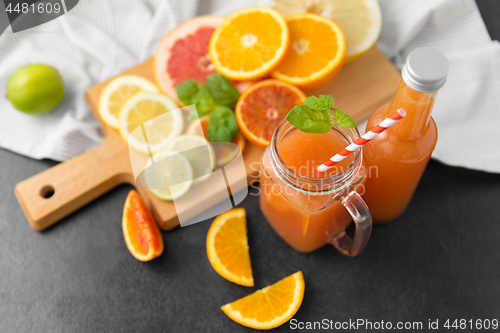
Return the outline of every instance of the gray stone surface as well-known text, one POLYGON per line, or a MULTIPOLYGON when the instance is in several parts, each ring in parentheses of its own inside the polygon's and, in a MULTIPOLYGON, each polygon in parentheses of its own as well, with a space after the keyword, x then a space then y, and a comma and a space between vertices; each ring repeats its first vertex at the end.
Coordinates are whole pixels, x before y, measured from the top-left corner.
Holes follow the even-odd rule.
MULTIPOLYGON (((138 262, 129 253, 122 237, 121 216, 124 201, 131 186, 120 186, 43 232, 33 231, 28 224, 12 192, 16 183, 56 164, 50 161, 37 161, 0 149, 0 332, 252 332, 227 318, 220 307, 299 270, 304 273, 306 288, 304 302, 295 317, 298 321, 319 321, 326 318, 337 321, 362 318, 373 321, 422 321, 425 328, 429 319, 455 319, 500 318, 500 252, 498 248, 500 237, 500 175, 449 167, 433 161, 429 164, 410 206, 403 216, 395 223, 383 226, 375 226, 372 237, 364 253, 356 258, 343 257, 331 245, 309 254, 298 253, 285 244, 269 226, 260 212, 256 195, 247 197, 241 205, 247 209, 250 250, 256 286, 252 288, 238 286, 221 278, 211 267, 206 256, 205 239, 211 220, 163 233, 165 248, 163 256, 149 263, 138 262)), ((499 17, 500 9, 493 1, 479 0, 481 10, 490 13, 486 17, 499 17)), ((286 323, 275 332, 290 332, 290 326, 286 323)), ((497 37, 500 31, 489 32, 497 37)))

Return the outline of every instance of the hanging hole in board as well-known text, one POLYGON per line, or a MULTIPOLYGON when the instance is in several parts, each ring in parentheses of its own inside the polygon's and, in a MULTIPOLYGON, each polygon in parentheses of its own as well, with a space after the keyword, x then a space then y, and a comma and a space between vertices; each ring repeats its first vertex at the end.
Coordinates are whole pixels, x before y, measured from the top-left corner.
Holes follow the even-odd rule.
POLYGON ((54 188, 51 186, 49 185, 44 187, 40 190, 40 194, 43 198, 47 199, 53 196, 55 192, 54 188))

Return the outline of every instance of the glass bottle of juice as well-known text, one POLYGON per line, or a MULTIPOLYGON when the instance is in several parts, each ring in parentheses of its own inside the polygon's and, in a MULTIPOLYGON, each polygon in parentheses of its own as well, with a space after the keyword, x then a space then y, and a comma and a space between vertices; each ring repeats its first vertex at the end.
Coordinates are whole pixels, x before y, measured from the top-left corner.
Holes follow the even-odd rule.
POLYGON ((394 221, 404 212, 410 201, 437 142, 437 128, 431 114, 438 90, 444 85, 448 72, 448 60, 442 53, 432 48, 427 47, 416 49, 410 53, 402 70, 402 81, 392 101, 376 110, 369 120, 367 126, 368 130, 401 107, 406 110, 407 116, 364 146, 364 155, 368 166, 365 192, 362 196, 371 211, 375 223, 388 223, 394 221))

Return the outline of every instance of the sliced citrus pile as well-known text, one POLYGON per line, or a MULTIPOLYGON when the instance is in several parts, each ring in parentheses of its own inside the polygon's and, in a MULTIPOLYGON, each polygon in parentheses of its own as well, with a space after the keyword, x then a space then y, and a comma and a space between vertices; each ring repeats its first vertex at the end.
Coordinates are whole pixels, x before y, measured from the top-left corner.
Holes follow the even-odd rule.
POLYGON ((301 90, 289 84, 276 80, 270 79, 259 82, 253 85, 243 93, 237 103, 235 111, 238 124, 240 129, 246 138, 253 143, 260 146, 265 146, 269 145, 274 131, 290 110, 297 104, 302 104, 306 96, 301 90))
POLYGON ((122 226, 124 237, 127 247, 132 255, 137 259, 141 261, 149 261, 161 255, 164 248, 163 239, 161 234, 148 209, 136 191, 133 190, 128 193, 124 207, 122 221, 122 226))
POLYGON ((113 128, 117 129, 119 126, 118 116, 121 109, 125 102, 132 96, 140 91, 158 92, 158 89, 155 84, 146 79, 136 75, 123 75, 117 77, 108 83, 103 90, 100 96, 98 109, 101 117, 107 124, 113 128))
POLYGON ((167 150, 179 152, 181 154, 189 161, 193 170, 193 184, 199 183, 209 178, 215 167, 215 153, 210 143, 203 137, 197 135, 185 134, 174 139, 167 148, 167 150))
POLYGON ((182 133, 184 125, 184 121, 182 112, 172 100, 164 95, 156 93, 140 92, 131 97, 123 106, 120 112, 119 119, 119 130, 124 140, 133 148, 144 153, 153 153, 165 149, 173 139, 182 133))
POLYGON ((207 252, 208 258, 212 266, 219 275, 232 282, 245 286, 253 286, 254 284, 250 260, 246 224, 246 217, 244 208, 236 208, 228 211, 218 216, 213 222, 207 234, 207 252))
POLYGON ((266 7, 250 7, 239 10, 228 16, 214 32, 209 45, 209 53, 212 61, 217 71, 229 78, 241 80, 250 80, 264 77, 272 71, 285 55, 289 41, 289 31, 285 20, 276 10, 266 7))
POLYGON ((311 1, 297 0, 262 0, 258 2, 263 5, 270 5, 285 16, 298 13, 309 12, 322 15, 335 21, 342 29, 345 35, 347 46, 345 64, 357 58, 363 54, 375 44, 380 34, 382 23, 382 16, 378 0, 315 0, 311 1))
POLYGON ((143 172, 143 175, 146 186, 154 195, 163 200, 171 201, 181 197, 188 192, 193 182, 193 170, 191 165, 187 158, 182 154, 174 151, 162 151, 152 155, 153 163, 149 159, 143 172))
POLYGON ((306 89, 310 89, 318 87, 326 83, 336 76, 342 67, 345 58, 346 44, 345 38, 341 28, 336 23, 329 19, 319 15, 308 13, 301 13, 288 16, 286 18, 290 33, 290 48, 284 59, 273 72, 272 76, 283 81, 306 89))
MULTIPOLYGON (((221 143, 217 143, 212 145, 214 149, 215 154, 216 158, 216 164, 220 166, 226 165, 234 159, 239 153, 244 151, 246 144, 245 138, 239 130, 232 142, 238 146, 239 150, 234 146, 221 143)), ((209 141, 208 134, 208 116, 204 116, 190 123, 187 130, 187 133, 204 137, 209 141)))
POLYGON ((225 305, 221 308, 227 316, 239 324, 256 329, 271 329, 279 326, 285 323, 293 317, 300 307, 302 302, 305 288, 302 272, 300 271, 285 278, 270 286, 264 288, 234 302, 225 305))

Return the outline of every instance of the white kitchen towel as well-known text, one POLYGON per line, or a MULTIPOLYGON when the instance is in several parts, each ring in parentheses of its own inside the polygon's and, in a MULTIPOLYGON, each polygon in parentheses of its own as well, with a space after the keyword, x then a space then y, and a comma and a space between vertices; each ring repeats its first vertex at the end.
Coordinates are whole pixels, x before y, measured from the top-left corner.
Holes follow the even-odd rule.
POLYGON ((37 159, 48 158, 59 161, 63 161, 96 147, 103 139, 102 133, 84 98, 85 91, 94 84, 112 77, 127 69, 136 65, 152 56, 160 39, 173 27, 195 16, 205 14, 215 14, 226 15, 240 8, 253 5, 254 1, 154 0, 84 0, 66 14, 46 24, 13 34, 10 27, 0 36, 0 96, 5 94, 8 78, 19 67, 34 63, 43 63, 51 65, 58 69, 63 79, 66 91, 65 99, 52 113, 34 116, 25 114, 15 110, 6 98, 0 97, 0 147, 37 159))
POLYGON ((491 172, 500 172, 500 94, 500 43, 491 40, 475 2, 471 0, 421 0, 407 1, 379 0, 383 15, 383 29, 377 44, 390 60, 400 69, 411 51, 418 47, 429 46, 437 48, 449 58, 450 66, 447 82, 438 93, 433 112, 433 116, 438 127, 438 143, 432 156, 446 164, 491 172))
MULTIPOLYGON (((65 15, 41 26, 13 34, 9 28, 0 37, 0 91, 5 91, 7 79, 16 68, 31 63, 45 63, 55 66, 62 74, 67 92, 65 100, 53 113, 37 116, 25 115, 17 111, 4 99, 0 97, 0 146, 36 159, 47 158, 63 161, 94 147, 102 141, 102 134, 84 99, 84 91, 93 84, 111 77, 145 60, 154 54, 157 43, 171 28, 192 17, 204 14, 226 15, 237 9, 255 4, 254 0, 233 1, 229 0, 84 0, 65 15)), ((422 0, 406 1, 380 0, 384 22, 378 45, 399 68, 410 51, 419 46, 435 46, 449 56, 451 67, 448 81, 439 94, 433 115, 438 124, 439 138, 434 157, 447 164, 500 173, 499 133, 494 130, 495 125, 500 124, 500 104, 498 93, 500 86, 500 48, 497 42, 491 42, 474 0, 422 0)))

